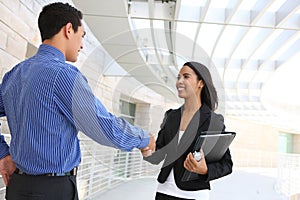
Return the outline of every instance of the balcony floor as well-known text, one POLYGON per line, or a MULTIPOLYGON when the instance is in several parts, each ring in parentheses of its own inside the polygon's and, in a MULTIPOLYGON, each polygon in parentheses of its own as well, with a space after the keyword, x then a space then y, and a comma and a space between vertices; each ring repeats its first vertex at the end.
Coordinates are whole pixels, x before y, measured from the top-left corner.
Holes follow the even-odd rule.
MULTIPOLYGON (((210 193, 210 200, 277 200, 286 200, 289 199, 279 194, 275 191, 276 187, 276 178, 272 177, 272 172, 265 171, 265 173, 259 173, 257 172, 253 173, 242 171, 235 171, 230 175, 225 177, 211 182, 212 189, 210 193)), ((98 196, 92 199, 103 200, 153 200, 154 198, 156 187, 157 182, 155 177, 147 177, 149 178, 144 178, 133 180, 128 181, 116 187, 98 195, 98 196)))

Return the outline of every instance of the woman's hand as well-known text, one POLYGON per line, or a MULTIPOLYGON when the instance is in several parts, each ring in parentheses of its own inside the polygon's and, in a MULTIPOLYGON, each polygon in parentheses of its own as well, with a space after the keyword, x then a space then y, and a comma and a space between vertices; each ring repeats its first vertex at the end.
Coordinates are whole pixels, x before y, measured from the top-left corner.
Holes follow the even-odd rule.
POLYGON ((188 171, 197 173, 198 174, 204 175, 208 173, 208 169, 206 163, 204 155, 202 148, 200 152, 201 154, 201 159, 200 161, 196 161, 192 153, 189 153, 187 156, 185 161, 184 162, 184 166, 188 171))
POLYGON ((150 132, 150 140, 148 146, 143 149, 141 149, 142 156, 145 157, 151 156, 154 151, 155 153, 156 143, 153 133, 152 135, 150 132))
POLYGON ((152 150, 148 147, 147 147, 141 150, 141 152, 143 157, 147 157, 152 155, 152 150))

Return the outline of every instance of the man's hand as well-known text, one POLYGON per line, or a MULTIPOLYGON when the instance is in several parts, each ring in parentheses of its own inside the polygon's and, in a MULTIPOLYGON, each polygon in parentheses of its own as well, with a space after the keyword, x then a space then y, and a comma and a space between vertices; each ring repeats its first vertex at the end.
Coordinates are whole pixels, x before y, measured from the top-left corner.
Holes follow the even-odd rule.
POLYGON ((12 160, 11 156, 9 155, 1 159, 0 160, 0 172, 2 176, 4 182, 6 186, 7 186, 12 175, 16 169, 16 165, 15 164, 12 160))
POLYGON ((141 149, 141 152, 144 157, 148 157, 148 156, 152 155, 153 152, 155 152, 156 146, 155 138, 154 138, 153 134, 150 134, 150 139, 149 143, 147 147, 143 149, 141 149))

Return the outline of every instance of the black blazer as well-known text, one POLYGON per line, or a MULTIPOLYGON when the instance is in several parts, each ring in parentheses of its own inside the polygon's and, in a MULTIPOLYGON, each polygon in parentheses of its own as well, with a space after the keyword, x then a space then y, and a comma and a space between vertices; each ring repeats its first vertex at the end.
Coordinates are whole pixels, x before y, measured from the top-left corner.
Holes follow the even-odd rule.
POLYGON ((215 113, 206 105, 204 103, 199 110, 200 115, 198 118, 194 116, 189 126, 196 124, 195 131, 190 131, 189 134, 183 134, 179 144, 178 143, 179 129, 181 117, 181 108, 174 110, 169 110, 167 111, 156 141, 156 147, 157 151, 150 156, 145 158, 144 159, 153 164, 158 164, 164 159, 164 163, 159 174, 157 179, 159 183, 164 183, 169 175, 172 168, 174 169, 174 176, 177 187, 183 190, 192 191, 204 189, 210 189, 210 185, 209 181, 215 179, 219 178, 231 173, 233 165, 229 149, 227 151, 220 161, 211 163, 207 163, 208 171, 208 175, 199 175, 197 180, 182 182, 181 179, 185 170, 183 164, 186 157, 189 152, 192 152, 197 137, 204 131, 216 131, 225 130, 224 120, 223 116, 215 113))

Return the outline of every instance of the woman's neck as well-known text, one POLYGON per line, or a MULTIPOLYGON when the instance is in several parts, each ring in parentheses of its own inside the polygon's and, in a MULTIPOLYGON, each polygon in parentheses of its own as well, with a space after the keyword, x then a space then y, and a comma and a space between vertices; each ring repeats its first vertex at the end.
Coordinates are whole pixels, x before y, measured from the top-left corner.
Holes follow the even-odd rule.
POLYGON ((184 108, 185 111, 190 112, 194 112, 200 109, 201 105, 202 105, 201 102, 200 98, 194 99, 196 98, 188 98, 190 99, 185 99, 184 108))
POLYGON ((181 117, 180 126, 180 130, 185 131, 187 127, 195 113, 198 111, 201 106, 201 104, 200 99, 198 102, 196 99, 192 100, 188 99, 185 99, 185 102, 183 106, 183 109, 181 117))

